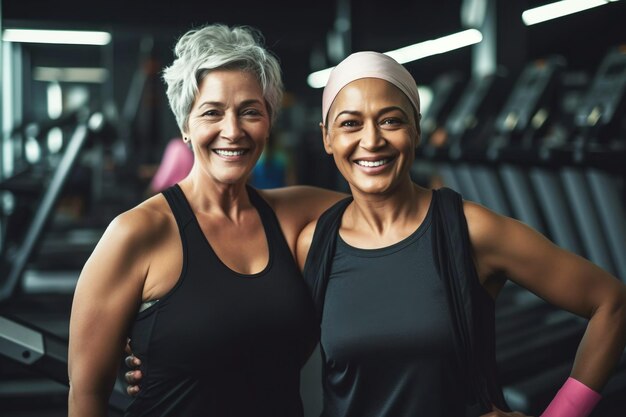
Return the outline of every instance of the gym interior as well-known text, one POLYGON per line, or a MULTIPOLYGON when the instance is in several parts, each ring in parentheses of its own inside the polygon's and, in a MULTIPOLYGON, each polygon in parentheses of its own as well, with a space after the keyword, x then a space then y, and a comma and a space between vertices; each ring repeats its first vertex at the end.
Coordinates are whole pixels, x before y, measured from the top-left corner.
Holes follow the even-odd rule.
MULTIPOLYGON (((111 219, 154 193, 150 185, 168 143, 181 137, 167 102, 161 70, 173 60, 173 44, 188 28, 205 23, 254 26, 264 34, 266 45, 280 58, 286 91, 279 119, 273 129, 270 146, 249 181, 260 189, 303 183, 348 192, 330 157, 324 153, 319 128, 323 72, 354 51, 371 50, 404 56, 404 64, 417 81, 422 100, 421 141, 411 173, 416 183, 435 188, 446 186, 497 212, 527 223, 563 248, 587 258, 626 282, 626 1, 487 0, 444 0, 433 2, 400 0, 204 3, 182 0, 173 3, 63 0, 49 4, 30 0, 0 0, 1 53, 0 150, 0 415, 7 417, 47 417, 67 415, 67 337, 72 296, 80 271, 111 219), (543 6, 562 3, 583 4, 582 10, 547 16, 543 6), (73 31, 64 39, 56 39, 50 31, 73 31)), ((506 400, 513 409, 538 416, 569 373, 586 321, 557 309, 527 291, 507 283, 496 304, 496 352, 506 400)), ((626 351, 592 416, 626 416, 626 351)), ((320 375, 320 359, 316 352, 303 371, 302 393, 306 417, 319 415, 321 400, 320 375)), ((126 395, 121 373, 110 401, 110 416, 119 416, 130 398, 126 395)))

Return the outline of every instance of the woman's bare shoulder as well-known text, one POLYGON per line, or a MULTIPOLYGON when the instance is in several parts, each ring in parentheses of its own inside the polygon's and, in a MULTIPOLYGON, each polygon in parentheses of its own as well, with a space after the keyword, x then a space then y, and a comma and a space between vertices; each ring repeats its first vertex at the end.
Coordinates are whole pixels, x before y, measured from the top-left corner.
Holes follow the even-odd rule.
POLYGON ((152 241, 157 238, 174 222, 173 215, 165 198, 161 195, 157 195, 148 199, 136 206, 116 216, 110 224, 104 236, 117 236, 117 240, 127 241, 134 244, 152 241))
POLYGON ((467 221, 469 234, 473 245, 487 245, 498 238, 499 232, 507 223, 514 222, 514 220, 500 215, 477 203, 465 200, 463 203, 464 213, 467 221))

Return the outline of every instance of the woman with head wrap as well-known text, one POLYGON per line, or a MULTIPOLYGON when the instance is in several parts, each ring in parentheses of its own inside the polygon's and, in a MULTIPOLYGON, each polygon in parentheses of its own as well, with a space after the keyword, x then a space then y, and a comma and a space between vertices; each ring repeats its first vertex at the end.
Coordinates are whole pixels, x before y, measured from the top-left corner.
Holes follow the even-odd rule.
POLYGON ((420 137, 420 101, 415 81, 405 68, 386 55, 361 51, 350 56, 333 69, 323 94, 322 132, 325 149, 349 184, 353 196, 337 203, 303 231, 298 240, 297 257, 314 299, 321 326, 321 348, 324 366, 324 417, 405 416, 520 416, 507 410, 496 376, 494 337, 494 300, 508 278, 553 304, 590 319, 570 377, 543 415, 547 417, 563 416, 578 417, 589 415, 626 343, 626 288, 615 278, 591 263, 559 248, 526 225, 465 200, 449 189, 429 190, 412 183, 409 172, 420 137))

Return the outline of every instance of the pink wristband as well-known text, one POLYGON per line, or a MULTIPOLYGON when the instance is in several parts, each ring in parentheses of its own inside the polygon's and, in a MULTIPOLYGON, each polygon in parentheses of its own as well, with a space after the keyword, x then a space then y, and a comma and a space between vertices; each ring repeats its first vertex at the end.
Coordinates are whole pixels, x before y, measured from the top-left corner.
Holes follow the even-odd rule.
POLYGON ((587 417, 592 411, 601 398, 601 395, 580 382, 573 378, 569 377, 540 417, 587 417))

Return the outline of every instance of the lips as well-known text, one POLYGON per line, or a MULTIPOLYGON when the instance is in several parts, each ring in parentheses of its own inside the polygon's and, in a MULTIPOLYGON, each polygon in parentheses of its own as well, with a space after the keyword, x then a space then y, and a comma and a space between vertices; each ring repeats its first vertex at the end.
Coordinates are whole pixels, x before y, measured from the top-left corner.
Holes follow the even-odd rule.
POLYGON ((230 150, 224 149, 213 149, 213 153, 214 152, 220 156, 225 157, 235 157, 244 155, 248 150, 246 149, 234 149, 230 150))
POLYGON ((361 167, 366 168, 375 168, 384 167, 395 159, 395 156, 387 155, 382 155, 378 156, 372 156, 357 158, 353 159, 353 163, 361 167))
POLYGON ((384 159, 376 160, 372 161, 360 160, 355 161, 356 164, 365 167, 378 167, 386 164, 390 161, 389 157, 384 159))

